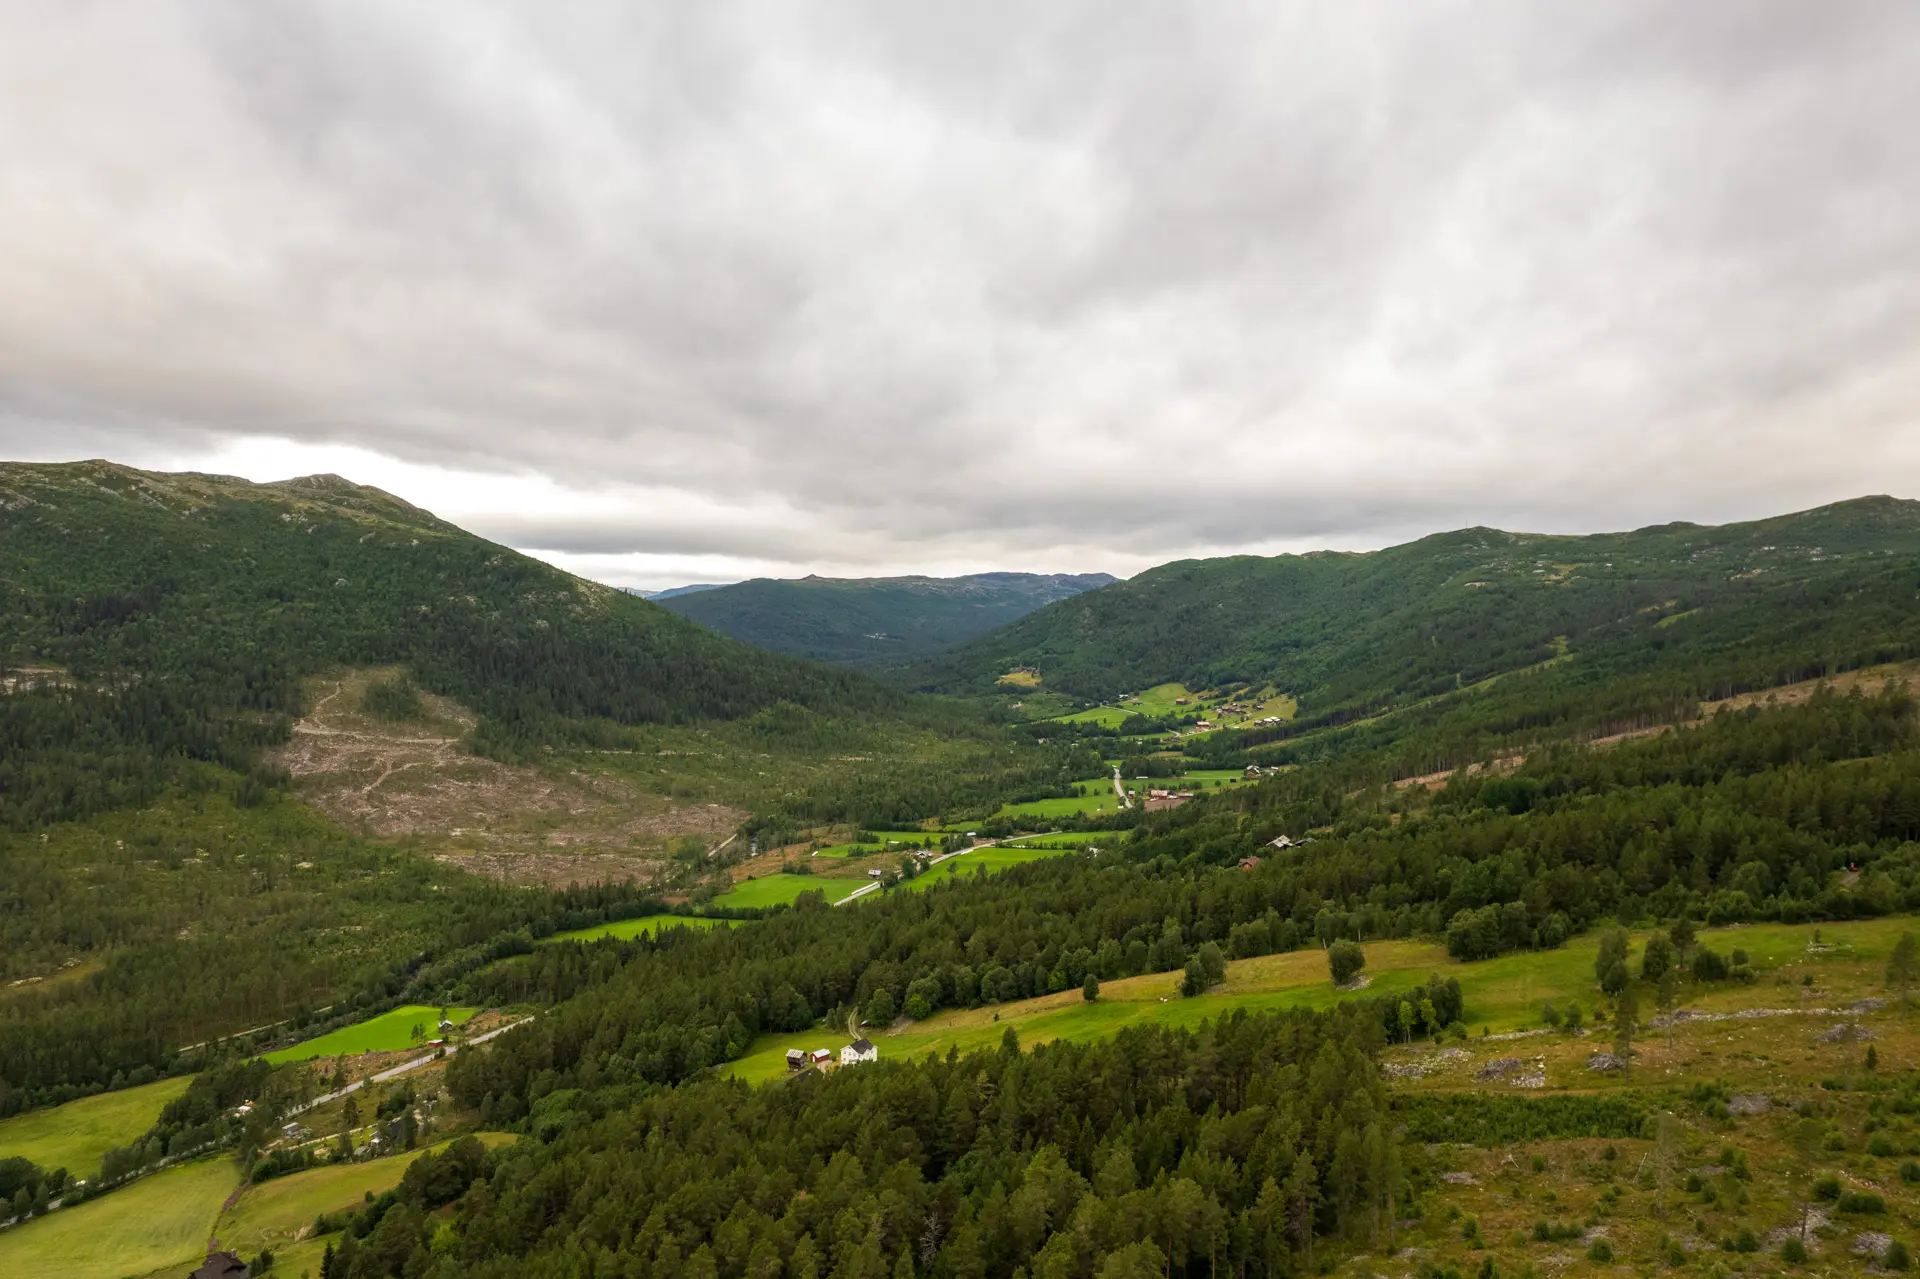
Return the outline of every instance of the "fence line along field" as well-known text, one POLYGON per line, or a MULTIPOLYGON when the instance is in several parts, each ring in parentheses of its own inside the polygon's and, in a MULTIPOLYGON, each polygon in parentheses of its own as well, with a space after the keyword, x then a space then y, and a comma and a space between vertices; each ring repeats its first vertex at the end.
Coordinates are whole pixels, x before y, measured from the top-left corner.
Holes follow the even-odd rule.
POLYGON ((159 1272, 185 1274, 202 1259, 224 1201, 240 1182, 240 1170, 232 1160, 218 1157, 170 1169, 78 1206, 50 1213, 0 1234, 0 1275, 39 1279, 120 1279, 159 1272))
POLYGON ((152 1126, 167 1103, 185 1092, 191 1080, 185 1076, 102 1094, 0 1120, 0 1159, 23 1157, 46 1169, 64 1168, 75 1178, 92 1178, 107 1150, 135 1141, 152 1126))
MULTIPOLYGON (((437 1037, 441 1008, 422 1005, 408 1005, 295 1045, 263 1055, 266 1060, 276 1065, 319 1058, 374 1052, 392 1052, 420 1046, 437 1037)), ((448 1008, 446 1016, 458 1026, 470 1019, 480 1010, 473 1008, 448 1008)))

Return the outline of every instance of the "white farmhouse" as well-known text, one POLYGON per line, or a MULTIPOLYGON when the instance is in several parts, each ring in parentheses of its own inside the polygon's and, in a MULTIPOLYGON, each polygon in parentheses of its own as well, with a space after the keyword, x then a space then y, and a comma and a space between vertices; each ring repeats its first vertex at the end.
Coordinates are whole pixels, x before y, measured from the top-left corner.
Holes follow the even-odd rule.
POLYGON ((840 1056, 840 1064, 844 1066, 877 1060, 877 1048, 868 1038, 862 1037, 842 1048, 840 1056))

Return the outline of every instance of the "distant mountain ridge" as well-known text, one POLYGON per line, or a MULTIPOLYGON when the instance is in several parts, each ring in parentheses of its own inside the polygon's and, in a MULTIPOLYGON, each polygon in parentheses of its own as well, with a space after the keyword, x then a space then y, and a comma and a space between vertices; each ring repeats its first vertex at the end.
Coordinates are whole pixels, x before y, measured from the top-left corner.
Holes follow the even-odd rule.
POLYGON ((661 606, 731 637, 780 653, 846 665, 887 665, 933 653, 1001 626, 1041 607, 1118 581, 1110 574, 1050 574, 993 572, 948 578, 922 576, 858 579, 759 579, 706 589, 686 588, 653 596, 661 606))
POLYGON ((698 583, 657 590, 647 590, 636 588, 621 588, 629 594, 651 601, 657 601, 674 598, 678 596, 716 589, 729 584, 725 583, 698 583))
POLYGON ((1872 496, 1769 519, 1713 527, 1682 523, 1590 536, 1549 536, 1472 527, 1373 552, 1229 557, 1168 563, 1102 590, 1059 601, 914 667, 915 687, 987 695, 1010 670, 1034 672, 1048 690, 1101 700, 1172 681, 1203 687, 1245 682, 1293 694, 1300 703, 1300 724, 1358 722, 1388 709, 1473 689, 1504 675, 1530 670, 1525 715, 1562 714, 1542 707, 1598 703, 1598 689, 1625 707, 1651 689, 1735 692, 1873 662, 1920 655, 1920 502, 1872 496))
POLYGON ((428 690, 460 698, 483 716, 474 738, 489 750, 512 753, 601 731, 595 726, 739 719, 782 704, 832 713, 897 708, 900 696, 853 672, 811 665, 724 638, 651 603, 582 579, 460 529, 383 492, 325 474, 263 485, 214 475, 154 473, 95 460, 68 464, 0 463, 0 667, 57 669, 74 685, 63 697, 0 697, 0 820, 124 802, 108 792, 125 772, 128 795, 142 790, 166 761, 199 757, 244 766, 254 747, 276 738, 299 703, 301 677, 339 665, 406 664, 428 690), (87 776, 100 796, 80 797, 68 776, 87 776), (139 757, 155 764, 147 773, 127 762, 139 757))

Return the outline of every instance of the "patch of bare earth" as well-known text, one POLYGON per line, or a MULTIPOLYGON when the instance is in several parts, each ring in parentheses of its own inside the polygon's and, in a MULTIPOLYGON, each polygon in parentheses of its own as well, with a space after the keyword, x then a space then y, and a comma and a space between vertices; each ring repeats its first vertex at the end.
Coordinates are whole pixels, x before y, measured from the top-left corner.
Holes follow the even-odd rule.
POLYGON ((519 852, 440 853, 436 860, 506 883, 564 888, 575 884, 632 882, 651 883, 663 870, 663 863, 656 858, 619 854, 519 852))
POLYGON ((652 879, 660 871, 668 840, 693 835, 712 845, 729 837, 746 815, 720 804, 681 805, 639 790, 620 779, 578 770, 501 764, 469 753, 462 744, 477 717, 452 699, 423 694, 426 713, 415 721, 397 723, 375 719, 362 710, 367 685, 396 671, 349 671, 315 682, 311 713, 296 723, 289 743, 275 752, 275 761, 293 775, 303 798, 344 827, 374 837, 426 836, 450 845, 442 859, 509 882, 559 884, 652 879))

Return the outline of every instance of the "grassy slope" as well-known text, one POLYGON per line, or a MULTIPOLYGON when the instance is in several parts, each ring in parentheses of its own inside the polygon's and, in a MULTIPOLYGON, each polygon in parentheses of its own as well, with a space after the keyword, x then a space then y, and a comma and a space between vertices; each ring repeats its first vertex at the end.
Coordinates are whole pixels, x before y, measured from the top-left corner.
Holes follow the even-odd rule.
POLYGON ((225 1159, 206 1160, 163 1172, 75 1208, 62 1210, 0 1234, 0 1274, 37 1279, 121 1279, 170 1267, 182 1276, 202 1259, 223 1202, 240 1181, 237 1166, 225 1159))
MULTIPOLYGON (((384 1159, 299 1172, 246 1188, 232 1207, 220 1215, 216 1230, 224 1245, 250 1258, 267 1246, 276 1250, 276 1271, 297 1277, 303 1268, 316 1271, 325 1240, 294 1241, 320 1214, 360 1206, 369 1194, 376 1196, 398 1184, 407 1167, 424 1151, 384 1159)), ((480 1133, 478 1137, 488 1147, 509 1144, 517 1138, 506 1133, 480 1133)), ((437 1150, 448 1143, 442 1142, 431 1148, 437 1150)))
MULTIPOLYGON (((407 1005, 379 1015, 368 1020, 265 1055, 266 1060, 275 1064, 372 1051, 397 1051, 420 1045, 425 1041, 411 1037, 411 1028, 416 1025, 424 1025, 427 1039, 436 1037, 440 1008, 421 1005, 407 1005)), ((457 1024, 466 1022, 479 1010, 472 1008, 449 1008, 448 1017, 457 1024)))
MULTIPOLYGON (((1858 1242, 1869 1231, 1913 1245, 1920 1230, 1920 1192, 1899 1170, 1920 1148, 1914 1121, 1889 1108, 1893 1087, 1920 1066, 1920 1019, 1894 1006, 1848 1018, 1796 1015, 1679 1025, 1671 1039, 1649 1030, 1637 1041, 1633 1080, 1586 1070, 1588 1055, 1611 1044, 1609 1027, 1580 1040, 1556 1033, 1503 1041, 1467 1040, 1465 1058, 1442 1063, 1423 1044, 1387 1050, 1388 1066, 1440 1066, 1424 1078, 1392 1085, 1405 1104, 1428 1094, 1512 1094, 1511 1085, 1478 1078, 1490 1060, 1507 1056, 1544 1070, 1546 1095, 1621 1092, 1678 1115, 1673 1171, 1662 1193, 1656 1144, 1638 1133, 1427 1147, 1428 1167, 1473 1180, 1433 1185, 1423 1219, 1392 1242, 1472 1275, 1490 1258, 1499 1273, 1873 1274, 1877 1257, 1858 1242), (1779 1257, 1779 1244, 1798 1229, 1812 1174, 1833 1174, 1847 1190, 1876 1192, 1888 1203, 1886 1213, 1839 1212, 1827 1204, 1814 1220, 1812 1264, 1796 1267, 1779 1257), (1760 1114, 1719 1116, 1683 1100, 1681 1087, 1711 1081, 1731 1093, 1765 1097, 1771 1104, 1760 1114), (1532 1238, 1533 1222, 1568 1222, 1587 1235, 1604 1235, 1616 1258, 1610 1265, 1587 1258, 1588 1238, 1545 1243, 1532 1238), (1852 1021, 1873 1037, 1878 1069, 1866 1070, 1861 1042, 1829 1042, 1824 1031, 1852 1021), (1809 1161, 1795 1146, 1802 1108, 1811 1115, 1823 1148, 1809 1161), (1750 1180, 1719 1172, 1730 1151, 1749 1161, 1750 1180), (1761 1244, 1757 1255, 1722 1250, 1745 1229, 1761 1244), (1466 1220, 1476 1221, 1484 1246, 1474 1247, 1462 1237, 1466 1220), (1687 1254, 1683 1264, 1662 1253, 1663 1239, 1687 1254)), ((1687 1007, 1716 1012, 1768 1008, 1846 1008, 1859 1000, 1884 997, 1883 973, 1893 941, 1914 919, 1820 925, 1821 947, 1811 948, 1814 926, 1759 926, 1717 932, 1715 946, 1747 948, 1761 974, 1756 985, 1717 987, 1687 1000, 1687 1007)), ((1336 1272, 1357 1279, 1377 1273, 1384 1260, 1376 1251, 1346 1259, 1336 1272)), ((1515 1002, 1521 991, 1512 973, 1498 997, 1515 1002)))
POLYGON ((627 723, 738 716, 784 700, 819 706, 881 706, 893 699, 857 676, 807 665, 721 637, 646 601, 572 576, 459 529, 389 495, 327 475, 260 486, 225 477, 143 472, 104 463, 40 465, 0 464, 0 580, 17 602, 0 625, 0 659, 176 673, 254 655, 277 676, 310 674, 334 664, 412 663, 434 687, 493 714, 603 715, 627 723), (74 599, 92 602, 70 619, 74 599))
POLYGON ((733 889, 714 898, 713 903, 722 907, 755 908, 791 903, 805 891, 823 892, 829 902, 839 901, 867 883, 865 878, 840 878, 817 875, 796 875, 782 872, 739 882, 733 889))
POLYGON ((671 915, 657 915, 641 918, 616 921, 596 926, 557 933, 545 939, 547 943, 575 941, 591 941, 609 938, 628 940, 638 937, 654 935, 666 928, 685 927, 700 929, 724 925, 726 921, 695 916, 671 915))
POLYGON ((660 600, 661 605, 725 634, 771 650, 822 661, 860 664, 903 660, 945 648, 1012 621, 1038 607, 1111 582, 1107 575, 1050 575, 995 573, 955 578, 805 579, 796 581, 759 579, 660 600))
MULTIPOLYGON (((1589 1011, 1600 1001, 1592 973, 1599 937, 1587 934, 1554 951, 1518 953, 1475 963, 1453 961, 1438 943, 1398 940, 1367 945, 1367 987, 1345 993, 1331 986, 1324 951, 1311 949, 1230 962, 1226 981, 1202 997, 1180 998, 1178 972, 1145 975, 1104 983, 1099 1000, 1089 1005, 1077 989, 997 1006, 938 1012, 931 1018, 876 1037, 884 1056, 914 1056, 996 1044, 1010 1026, 1027 1045, 1059 1039, 1082 1040, 1109 1035, 1124 1026, 1154 1022, 1188 1027, 1232 1011, 1293 1007, 1326 1008, 1350 998, 1372 998, 1407 990, 1436 973, 1461 980, 1468 1024, 1498 1033, 1539 1026, 1542 1002, 1576 1000, 1589 1011)), ((1688 995, 1709 994, 1716 1006, 1749 1007, 1782 1000, 1766 983, 1766 974, 1782 969, 1804 952, 1815 925, 1758 925, 1702 931, 1702 943, 1725 952, 1736 946, 1747 950, 1763 982, 1753 987, 1686 988, 1688 995)), ((1914 918, 1896 918, 1818 927, 1824 936, 1867 965, 1881 964, 1899 932, 1917 929, 1914 918)), ((786 1049, 824 1047, 836 1031, 764 1036, 730 1070, 738 1077, 759 1081, 783 1074, 786 1049)), ((1635 955, 1645 936, 1635 935, 1635 955)), ((1642 1015, 1652 1015, 1650 997, 1642 1015)))
POLYGON ((47 1169, 64 1168, 75 1177, 92 1178, 105 1151, 141 1137, 153 1124, 166 1104, 186 1091, 191 1079, 180 1077, 93 1096, 48 1109, 28 1112, 0 1121, 0 1158, 24 1157, 47 1169))
POLYGON ((899 887, 911 891, 923 891, 950 879, 989 874, 1009 866, 1071 854, 1075 849, 1043 846, 1000 845, 968 851, 935 864, 899 887))
POLYGON ((920 668, 924 685, 990 693, 995 677, 1014 667, 1039 669, 1048 688, 1099 699, 1179 681, 1201 688, 1237 678, 1299 696, 1303 715, 1408 703, 1572 655, 1554 669, 1555 691, 1647 671, 1688 672, 1687 679, 1785 676, 1774 667, 1811 657, 1849 661, 1920 644, 1920 623, 1909 606, 1913 570, 1920 564, 1920 503, 1863 499, 1793 516, 1719 528, 1676 526, 1578 539, 1466 529, 1373 553, 1228 558, 1167 564, 1107 589, 1053 604, 920 668))

